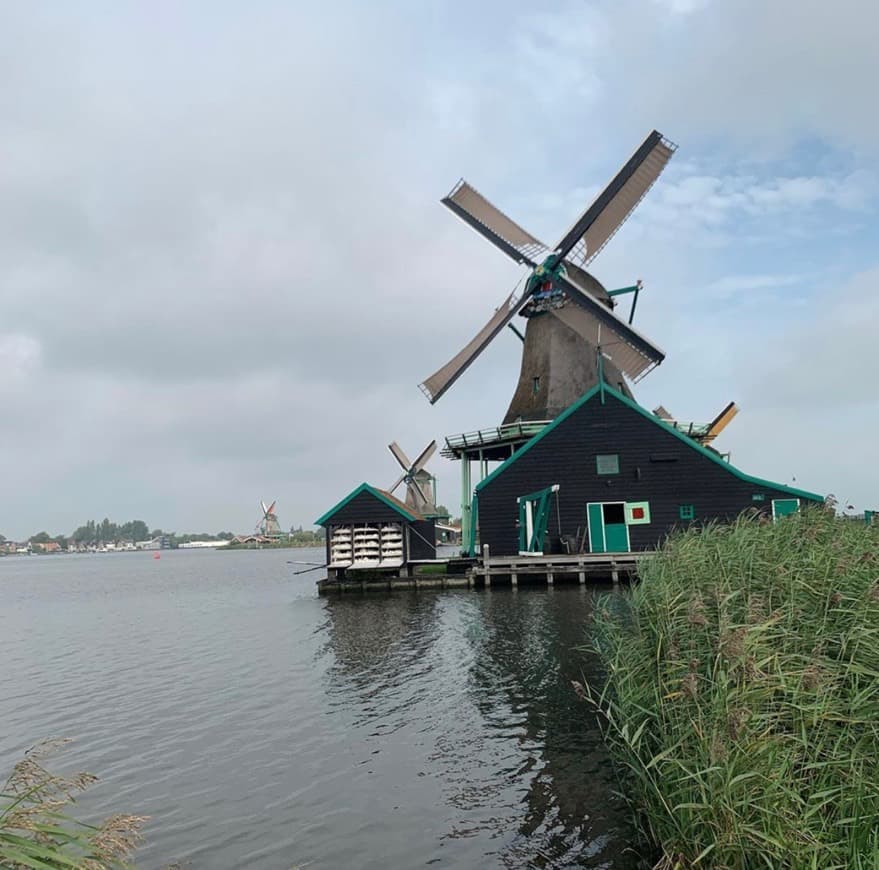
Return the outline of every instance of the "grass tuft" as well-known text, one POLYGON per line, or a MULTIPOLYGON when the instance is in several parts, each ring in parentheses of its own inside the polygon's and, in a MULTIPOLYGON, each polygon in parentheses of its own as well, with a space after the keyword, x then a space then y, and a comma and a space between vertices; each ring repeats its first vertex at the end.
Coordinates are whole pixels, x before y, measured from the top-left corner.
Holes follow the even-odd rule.
POLYGON ((606 738, 622 769, 625 789, 644 835, 661 850, 658 867, 879 868, 879 527, 843 520, 816 508, 770 523, 744 516, 730 526, 714 525, 672 536, 659 554, 639 567, 641 580, 628 597, 602 597, 596 609, 596 645, 607 666, 608 681, 603 688, 574 686, 601 711, 606 738))
POLYGON ((42 741, 31 748, 15 766, 7 780, 0 788, 0 868, 35 868, 39 870, 59 870, 63 868, 80 868, 84 870, 104 870, 129 866, 125 862, 141 840, 140 829, 146 818, 126 815, 114 815, 96 827, 77 821, 66 813, 76 795, 98 780, 90 774, 81 773, 68 777, 60 777, 52 774, 41 764, 45 756, 70 741, 64 740, 42 741))

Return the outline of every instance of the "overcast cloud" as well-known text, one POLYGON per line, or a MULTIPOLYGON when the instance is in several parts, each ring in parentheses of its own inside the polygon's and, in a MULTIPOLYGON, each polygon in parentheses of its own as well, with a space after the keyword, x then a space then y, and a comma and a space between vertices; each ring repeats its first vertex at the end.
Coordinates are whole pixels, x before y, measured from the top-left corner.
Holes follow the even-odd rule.
MULTIPOLYGON (((388 486, 398 470, 385 445, 394 438, 413 456, 432 438, 499 424, 517 380, 520 344, 504 333, 435 407, 415 386, 472 336, 522 274, 437 202, 462 175, 537 235, 552 243, 654 126, 680 145, 679 152, 635 215, 594 263, 594 273, 609 287, 645 281, 636 324, 669 353, 666 362, 635 389, 648 409, 661 402, 682 419, 708 420, 732 398, 743 410, 718 443, 742 469, 868 507, 879 507, 879 478, 872 457, 879 412, 875 357, 879 302, 877 54, 879 8, 859 2, 657 0, 547 4, 498 3, 83 2, 63 5, 0 1, 0 483, 0 531, 10 537, 70 531, 88 518, 133 519, 179 531, 252 530, 260 499, 277 500, 282 525, 306 525, 362 480, 388 486)), ((457 467, 436 457, 440 500, 454 508, 458 500, 457 467)))

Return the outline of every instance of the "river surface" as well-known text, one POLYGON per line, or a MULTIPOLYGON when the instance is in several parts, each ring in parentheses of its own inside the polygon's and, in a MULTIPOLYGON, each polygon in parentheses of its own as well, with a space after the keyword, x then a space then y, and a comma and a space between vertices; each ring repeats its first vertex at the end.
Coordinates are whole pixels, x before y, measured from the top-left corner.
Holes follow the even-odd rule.
POLYGON ((159 869, 175 862, 186 868, 402 868, 635 867, 628 823, 593 715, 571 690, 570 680, 597 676, 597 664, 584 646, 593 592, 575 587, 409 592, 318 598, 314 583, 320 572, 295 576, 288 559, 323 561, 323 551, 167 552, 23 557, 0 558, 0 771, 5 771, 38 738, 64 736, 75 740, 48 762, 56 771, 88 770, 102 779, 76 803, 77 814, 92 819, 122 811, 150 816, 136 864, 159 869))

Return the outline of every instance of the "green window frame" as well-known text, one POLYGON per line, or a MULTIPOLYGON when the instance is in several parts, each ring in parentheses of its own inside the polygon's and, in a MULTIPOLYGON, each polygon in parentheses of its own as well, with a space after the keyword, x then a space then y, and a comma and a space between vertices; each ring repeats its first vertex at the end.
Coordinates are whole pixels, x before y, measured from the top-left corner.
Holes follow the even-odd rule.
POLYGON ((596 454, 596 473, 599 475, 612 475, 619 474, 619 454, 596 454))
POLYGON ((695 507, 691 504, 683 504, 679 506, 679 518, 682 520, 693 520, 695 517, 695 507))

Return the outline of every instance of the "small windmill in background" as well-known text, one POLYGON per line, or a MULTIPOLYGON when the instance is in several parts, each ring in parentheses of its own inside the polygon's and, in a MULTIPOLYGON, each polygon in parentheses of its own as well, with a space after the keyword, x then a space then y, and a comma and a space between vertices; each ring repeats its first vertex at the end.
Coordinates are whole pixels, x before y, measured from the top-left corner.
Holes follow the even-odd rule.
POLYGON ((279 537, 282 535, 277 515, 275 511, 276 501, 267 506, 264 501, 260 501, 262 512, 262 516, 256 527, 256 533, 271 537, 279 537))
POLYGON ((435 478, 426 470, 425 466, 437 448, 435 439, 421 452, 414 462, 410 462, 408 458, 396 442, 387 445, 404 472, 390 488, 388 492, 393 493, 402 483, 406 484, 405 504, 423 516, 429 516, 436 513, 435 478))

